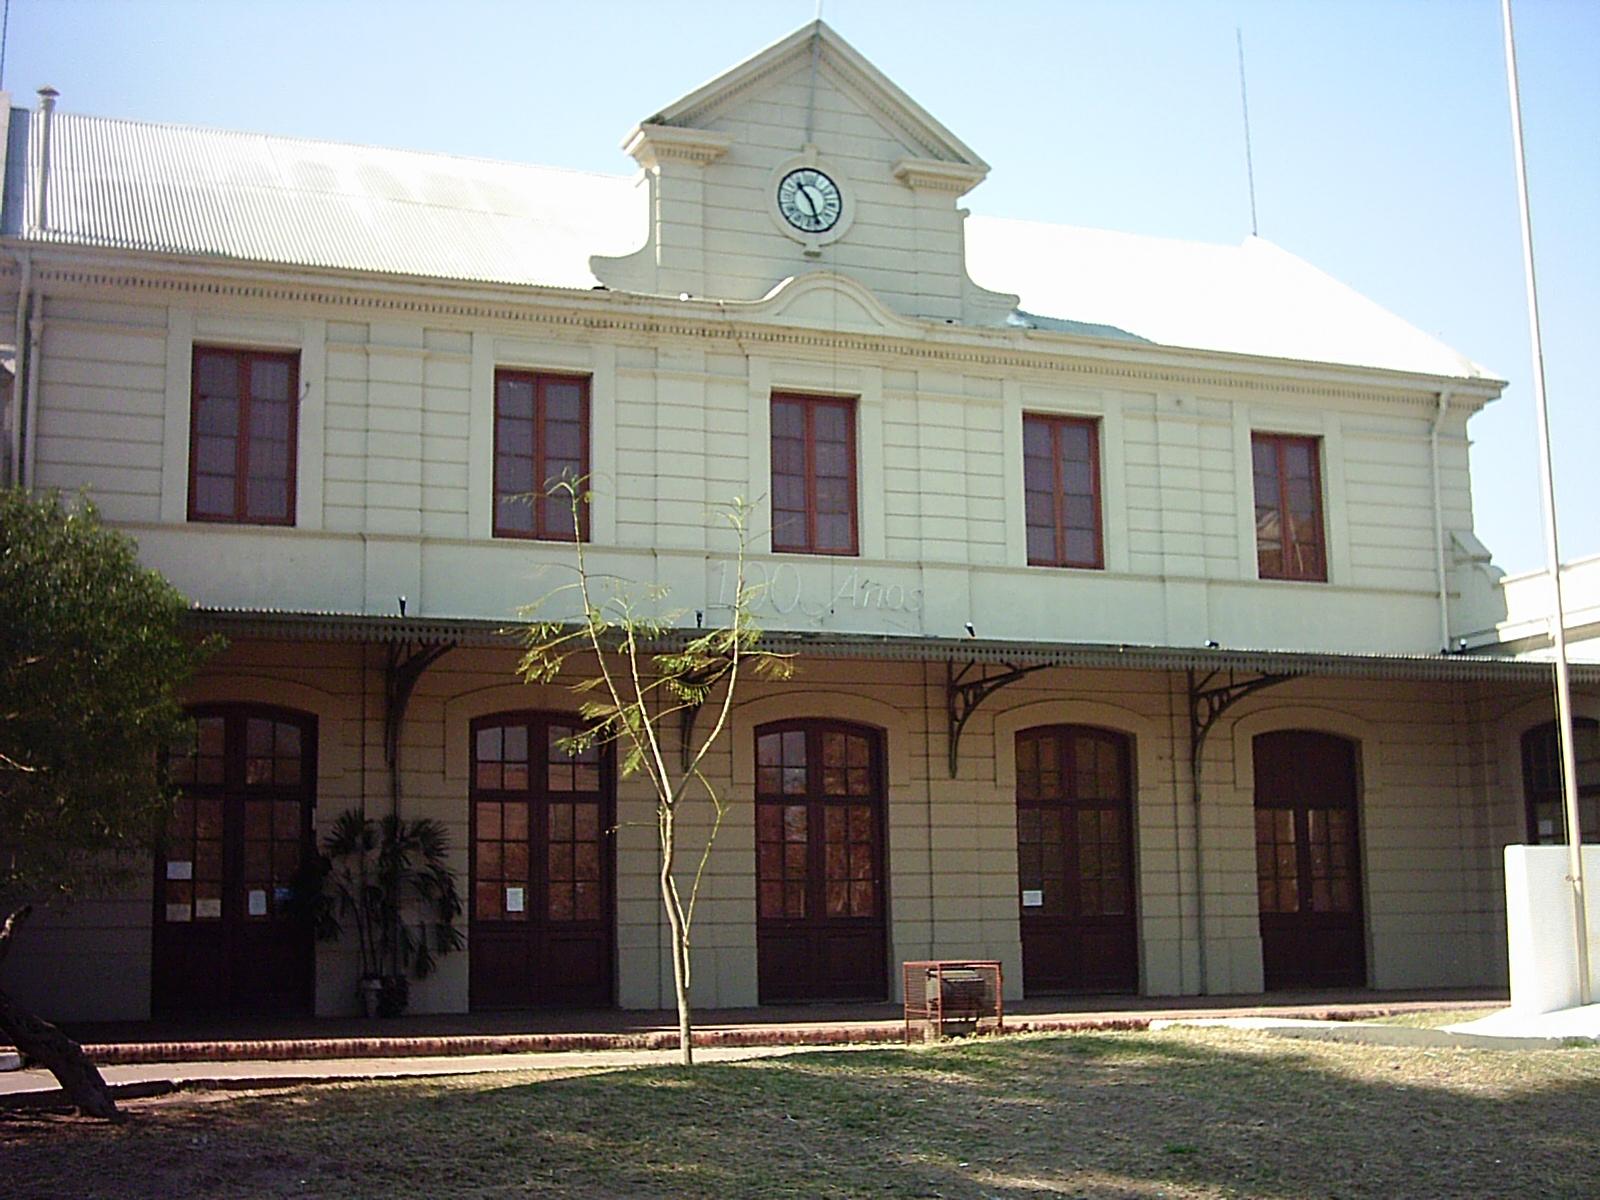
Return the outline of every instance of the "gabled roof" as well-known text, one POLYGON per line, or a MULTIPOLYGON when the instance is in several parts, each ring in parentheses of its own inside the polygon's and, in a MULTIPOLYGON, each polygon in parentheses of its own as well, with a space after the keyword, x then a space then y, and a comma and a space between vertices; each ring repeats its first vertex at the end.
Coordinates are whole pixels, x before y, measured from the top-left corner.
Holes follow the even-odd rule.
MULTIPOLYGON (((37 113, 12 111, 0 234, 27 241, 449 281, 577 289, 594 288, 590 256, 627 254, 642 243, 647 225, 647 195, 628 177, 392 149, 56 113, 53 126, 47 228, 39 228, 29 160, 37 158, 37 113)), ((1489 378, 1482 368, 1298 258, 1260 239, 1224 246, 976 216, 966 222, 968 270, 975 283, 1021 295, 1016 323, 1056 334, 1459 378, 1489 378)))
POLYGON ((1443 377, 1493 379, 1492 373, 1302 259, 1257 236, 1231 246, 974 215, 966 223, 967 268, 974 282, 1019 294, 1019 324, 1060 331, 1063 321, 1081 326, 1067 331, 1095 337, 1087 322, 1112 327, 1097 336, 1210 351, 1367 367, 1443 377))
POLYGON ((592 253, 623 253, 638 247, 646 225, 646 198, 624 178, 531 165, 221 130, 55 113, 52 124, 47 228, 40 229, 31 158, 36 161, 38 114, 12 110, 1 233, 37 241, 442 279, 589 289, 597 283, 587 264, 592 253))
POLYGON ((928 158, 988 170, 981 158, 820 19, 801 28, 669 105, 645 123, 695 127, 760 83, 811 57, 814 45, 822 63, 836 72, 928 158))

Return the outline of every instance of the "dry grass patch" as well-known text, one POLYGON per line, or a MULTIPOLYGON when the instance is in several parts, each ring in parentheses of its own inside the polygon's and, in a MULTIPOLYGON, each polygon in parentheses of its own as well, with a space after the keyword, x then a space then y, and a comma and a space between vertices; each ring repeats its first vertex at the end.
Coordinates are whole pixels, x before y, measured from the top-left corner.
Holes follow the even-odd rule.
POLYGON ((395 1197, 862 1197, 1197 1197, 1590 1196, 1600 1140, 1600 1052, 1428 1050, 1289 1041, 1229 1030, 1176 1029, 1160 1033, 1022 1037, 921 1049, 824 1053, 695 1068, 654 1068, 553 1077, 540 1073, 328 1085, 212 1098, 181 1096, 130 1104, 135 1119, 122 1128, 40 1117, 0 1117, 0 1153, 9 1197, 395 1197))

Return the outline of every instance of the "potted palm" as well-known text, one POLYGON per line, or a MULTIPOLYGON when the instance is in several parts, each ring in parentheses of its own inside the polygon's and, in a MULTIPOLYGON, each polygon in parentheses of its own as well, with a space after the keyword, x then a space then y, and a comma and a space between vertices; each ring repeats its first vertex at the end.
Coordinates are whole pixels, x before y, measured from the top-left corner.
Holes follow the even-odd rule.
POLYGON ((406 1010, 410 978, 424 979, 436 969, 438 956, 461 948, 465 941, 456 921, 463 911, 454 873, 447 866, 448 836, 442 823, 427 818, 407 822, 392 814, 376 820, 353 808, 341 813, 324 839, 317 869, 321 879, 313 890, 317 936, 325 941, 340 938, 348 924, 354 927, 362 967, 357 998, 363 1015, 394 1016, 406 1010))

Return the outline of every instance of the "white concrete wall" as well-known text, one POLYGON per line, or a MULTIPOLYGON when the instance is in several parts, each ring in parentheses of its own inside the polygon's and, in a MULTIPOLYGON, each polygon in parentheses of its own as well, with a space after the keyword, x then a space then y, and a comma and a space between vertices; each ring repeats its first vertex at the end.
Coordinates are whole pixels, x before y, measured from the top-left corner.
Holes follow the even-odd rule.
MULTIPOLYGON (((547 590, 571 552, 561 546, 491 538, 494 369, 507 366, 583 373, 591 379, 594 555, 625 578, 672 584, 676 609, 714 611, 724 595, 728 546, 707 510, 735 495, 762 496, 769 485, 767 406, 775 388, 857 397, 860 558, 767 555, 764 517, 754 521, 755 572, 773 582, 761 616, 773 628, 958 636, 970 620, 984 637, 1356 651, 1430 651, 1438 648, 1427 406, 1380 393, 1335 398, 1297 388, 1151 387, 1089 374, 1067 381, 1046 369, 920 364, 889 347, 842 356, 794 344, 785 355, 748 353, 697 336, 641 340, 505 322, 472 325, 310 316, 304 306, 217 300, 205 307, 53 293, 47 300, 39 449, 41 486, 90 489, 108 515, 139 537, 145 556, 203 605, 390 613, 403 593, 413 615, 504 617, 547 590), (302 388, 296 525, 292 529, 186 525, 190 361, 195 343, 264 346, 300 351, 302 388), (1065 570, 1025 565, 1019 430, 1024 412, 1078 413, 1100 421, 1105 570, 1065 570), (1330 580, 1317 585, 1257 580, 1248 445, 1253 429, 1321 437, 1330 580)), ((1470 520, 1463 432, 1446 430, 1445 511, 1450 527, 1470 520)))
MULTIPOLYGON (((1135 871, 1141 993, 1153 995, 1254 992, 1261 988, 1250 745, 1254 736, 1277 728, 1315 729, 1358 742, 1363 889, 1370 984, 1381 989, 1491 985, 1504 983, 1504 892, 1499 867, 1501 837, 1520 822, 1520 797, 1488 784, 1473 757, 1486 729, 1458 689, 1436 685, 1303 678, 1259 692, 1228 711, 1209 737, 1198 813, 1189 788, 1186 681, 1177 673, 1052 668, 1001 689, 975 711, 962 737, 957 778, 949 778, 943 668, 937 664, 804 659, 791 682, 745 684, 728 733, 707 766, 734 803, 712 859, 695 931, 695 1002, 706 1007, 756 1003, 752 731, 768 721, 808 716, 861 722, 883 730, 888 776, 889 964, 926 957, 994 957, 1003 962, 1010 996, 1020 995, 1014 746, 1017 732, 1036 725, 1084 723, 1120 731, 1132 741, 1135 788, 1135 871), (1203 893, 1205 974, 1200 974, 1203 893)), ((195 682, 191 700, 274 703, 316 713, 319 719, 318 831, 363 796, 370 812, 388 812, 389 782, 382 754, 382 648, 335 644, 291 644, 240 639, 195 682)), ((520 685, 509 650, 456 649, 423 675, 410 706, 401 747, 403 813, 442 820, 451 833, 454 865, 467 883, 469 725, 476 716, 521 708, 574 711, 578 699, 562 687, 520 685)), ((83 906, 60 923, 40 922, 2 982, 47 1012, 69 1018, 141 1016, 148 1012, 150 903, 145 879, 125 901, 83 906)), ((616 1002, 627 1008, 655 1008, 671 1004, 670 966, 656 885, 656 855, 649 788, 629 779, 618 789, 616 1002)), ((357 969, 353 944, 318 946, 317 1011, 350 1012, 357 969)), ((415 1012, 464 1010, 470 947, 412 990, 415 1012)), ((704 807, 685 815, 683 844, 694 845, 710 816, 704 807)))

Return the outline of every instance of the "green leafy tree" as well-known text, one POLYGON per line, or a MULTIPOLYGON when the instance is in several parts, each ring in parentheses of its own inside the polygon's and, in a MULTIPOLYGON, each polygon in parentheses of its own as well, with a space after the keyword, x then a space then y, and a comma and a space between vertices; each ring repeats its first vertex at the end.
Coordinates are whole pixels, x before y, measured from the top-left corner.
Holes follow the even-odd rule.
MULTIPOLYGON (((15 488, 0 492, 0 912, 9 914, 0 933, 1 958, 33 903, 60 901, 102 889, 147 862, 172 798, 160 765, 161 749, 175 742, 186 726, 177 691, 206 650, 180 628, 187 601, 159 573, 139 566, 133 540, 105 526, 87 500, 70 505, 54 494, 35 500, 15 488)), ((71 1093, 74 1087, 56 1066, 60 1053, 33 1044, 48 1026, 22 1011, 0 992, 0 1031, 56 1072, 71 1093)), ((87 1111, 95 1102, 74 1097, 87 1111)))
POLYGON ((692 1065, 691 938, 696 903, 713 846, 729 809, 729 801, 704 769, 705 759, 726 731, 740 677, 749 670, 769 678, 786 678, 793 672, 790 657, 759 649, 760 631, 752 615, 760 590, 746 583, 746 553, 751 505, 737 497, 721 514, 737 543, 736 586, 727 624, 699 632, 681 630, 681 613, 659 611, 668 591, 656 585, 637 593, 622 581, 592 573, 583 548, 582 517, 590 498, 584 481, 561 480, 549 489, 571 503, 574 533, 575 581, 545 597, 529 610, 532 617, 558 597, 577 596, 581 611, 574 620, 534 620, 528 628, 519 673, 527 682, 553 682, 575 657, 581 677, 569 686, 584 698, 580 706, 587 727, 562 743, 570 752, 601 744, 617 748, 621 777, 644 777, 653 789, 659 852, 658 883, 669 928, 682 1064, 692 1065), (679 833, 685 807, 697 801, 710 806, 710 826, 690 869, 681 880, 679 833))

